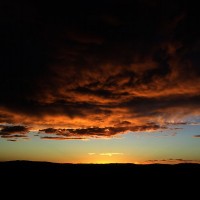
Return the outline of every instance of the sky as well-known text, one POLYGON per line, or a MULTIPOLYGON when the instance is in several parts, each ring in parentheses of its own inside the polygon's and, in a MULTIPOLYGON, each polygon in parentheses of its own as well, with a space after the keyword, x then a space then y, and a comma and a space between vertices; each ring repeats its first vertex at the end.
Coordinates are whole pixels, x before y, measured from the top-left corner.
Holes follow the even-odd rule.
POLYGON ((17 160, 24 160, 45 161, 63 163, 136 163, 140 164, 163 163, 173 164, 178 163, 200 163, 200 17, 198 6, 192 1, 137 0, 133 1, 124 0, 120 1, 74 1, 63 4, 36 1, 19 1, 9 0, 0 4, 1 43, 0 76, 0 161, 17 160))

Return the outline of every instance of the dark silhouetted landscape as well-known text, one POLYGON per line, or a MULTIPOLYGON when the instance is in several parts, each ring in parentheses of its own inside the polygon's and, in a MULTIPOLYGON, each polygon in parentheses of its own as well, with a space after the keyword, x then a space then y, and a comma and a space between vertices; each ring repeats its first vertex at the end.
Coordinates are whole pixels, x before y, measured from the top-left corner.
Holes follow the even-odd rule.
POLYGON ((0 162, 0 176, 6 178, 10 177, 15 178, 23 178, 27 179, 38 178, 59 178, 76 179, 80 179, 84 178, 84 180, 91 179, 102 179, 106 178, 107 180, 122 179, 127 180, 131 179, 135 180, 144 179, 149 180, 162 179, 166 180, 169 179, 173 179, 174 181, 182 179, 190 179, 194 181, 199 180, 200 176, 200 164, 190 164, 190 163, 170 165, 164 164, 150 164, 146 165, 130 164, 62 164, 46 162, 19 161, 9 161, 7 162, 0 162))
POLYGON ((184 0, 108 0, 97 1, 93 0, 53 1, 29 0, 5 0, 0 2, 0 136, 0 183, 1 199, 20 199, 24 196, 28 200, 43 200, 41 192, 45 193, 44 200, 49 200, 47 194, 52 199, 52 194, 56 193, 55 200, 77 200, 87 199, 91 195, 93 200, 121 199, 142 199, 142 195, 147 196, 147 200, 157 197, 161 200, 182 199, 198 199, 199 194, 200 170, 200 9, 198 1, 184 0), (90 164, 71 164, 73 163, 92 163, 90 164), (96 163, 113 163, 111 164, 94 164, 96 163), (110 199, 106 193, 111 192, 110 199), (15 198, 9 198, 10 193, 15 198), (122 198, 118 194, 122 192, 122 198))

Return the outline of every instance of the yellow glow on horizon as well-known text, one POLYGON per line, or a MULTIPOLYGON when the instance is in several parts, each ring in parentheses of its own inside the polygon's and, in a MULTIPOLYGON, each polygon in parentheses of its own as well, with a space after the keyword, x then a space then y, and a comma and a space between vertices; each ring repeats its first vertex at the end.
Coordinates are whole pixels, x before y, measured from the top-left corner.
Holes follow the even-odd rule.
MULTIPOLYGON (((120 163, 128 163, 139 164, 141 163, 137 160, 136 162, 134 159, 130 159, 130 158, 122 153, 99 153, 89 152, 87 156, 82 157, 74 162, 75 161, 71 161, 71 163, 78 164, 103 164, 120 163)), ((69 164, 69 161, 68 162, 69 164)))

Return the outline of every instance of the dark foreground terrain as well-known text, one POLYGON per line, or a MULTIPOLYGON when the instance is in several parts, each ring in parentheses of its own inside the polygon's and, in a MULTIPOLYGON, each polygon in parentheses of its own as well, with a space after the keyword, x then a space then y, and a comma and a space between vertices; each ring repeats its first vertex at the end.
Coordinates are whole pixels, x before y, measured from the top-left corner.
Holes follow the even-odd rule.
POLYGON ((96 178, 106 178, 107 180, 116 178, 136 179, 143 178, 149 178, 158 179, 163 178, 168 179, 172 178, 173 180, 176 178, 187 178, 193 180, 197 179, 199 182, 200 178, 200 164, 178 164, 174 165, 158 164, 143 165, 127 164, 63 164, 44 162, 20 161, 11 161, 7 162, 0 162, 0 177, 7 177, 18 178, 16 177, 25 178, 40 178, 40 179, 49 177, 54 178, 74 178, 72 179, 81 178, 87 178, 91 179, 96 178))
POLYGON ((16 194, 21 195, 20 191, 28 191, 32 195, 42 191, 46 195, 50 196, 54 193, 59 194, 72 193, 78 197, 81 194, 89 195, 96 198, 101 194, 102 195, 109 192, 111 196, 117 196, 120 194, 129 196, 137 193, 140 196, 149 196, 153 197, 156 195, 160 198, 157 192, 162 190, 162 196, 173 196, 174 193, 184 196, 188 194, 191 199, 192 194, 194 197, 199 189, 200 177, 200 164, 185 164, 169 165, 157 164, 145 165, 123 164, 60 164, 44 162, 18 161, 12 161, 8 162, 0 162, 0 174, 1 192, 4 191, 11 190, 7 194, 16 194), (91 191, 96 191, 96 195, 95 197, 91 191), (14 193, 14 188, 17 192, 14 193))
POLYGON ((55 199, 66 197, 66 199, 77 199, 84 198, 99 199, 103 198, 120 199, 138 199, 142 199, 147 197, 151 199, 174 199, 174 194, 178 195, 179 199, 182 197, 190 199, 194 199, 199 194, 200 172, 200 164, 187 164, 167 165, 159 164, 145 165, 123 164, 60 164, 44 162, 18 161, 11 161, 9 162, 0 162, 0 184, 1 193, 5 192, 8 197, 13 195, 20 198, 24 196, 27 197, 26 192, 28 192, 28 197, 32 197, 33 195, 38 199, 43 193, 45 199, 52 198, 53 194, 55 199))

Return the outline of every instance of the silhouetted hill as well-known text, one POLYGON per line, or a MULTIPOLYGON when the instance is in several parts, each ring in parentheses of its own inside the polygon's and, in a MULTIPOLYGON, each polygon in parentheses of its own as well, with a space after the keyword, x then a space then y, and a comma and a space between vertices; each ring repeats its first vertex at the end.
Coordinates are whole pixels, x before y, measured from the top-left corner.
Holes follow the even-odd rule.
POLYGON ((200 164, 182 164, 172 165, 156 164, 146 165, 124 164, 61 164, 45 162, 19 161, 11 161, 9 162, 0 162, 0 171, 1 193, 6 191, 6 195, 15 195, 20 198, 24 192, 28 191, 29 197, 35 195, 35 199, 41 197, 41 192, 45 198, 51 198, 54 193, 56 200, 59 194, 61 199, 63 196, 71 194, 75 199, 80 197, 85 198, 97 199, 105 198, 109 194, 110 198, 119 198, 119 194, 124 199, 139 196, 140 198, 144 197, 155 198, 166 197, 170 198, 176 194, 183 197, 187 194, 191 199, 192 195, 196 196, 196 192, 199 188, 200 172, 200 164))
POLYGON ((167 179, 172 178, 185 178, 196 179, 200 178, 200 164, 178 164, 174 165, 158 164, 141 165, 129 164, 62 164, 46 162, 20 161, 10 161, 6 162, 0 162, 0 177, 16 177, 25 178, 50 177, 54 178, 54 177, 80 178, 106 178, 107 180, 110 178, 115 178, 136 179, 143 178, 150 179, 148 178, 158 179, 163 178, 167 179))

